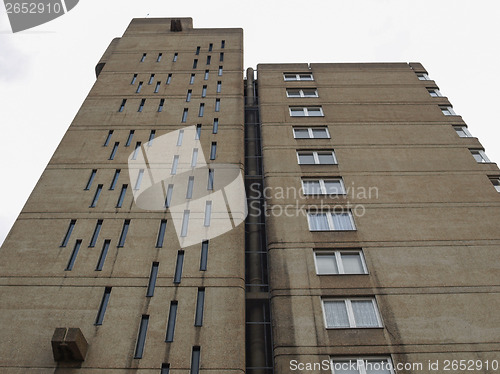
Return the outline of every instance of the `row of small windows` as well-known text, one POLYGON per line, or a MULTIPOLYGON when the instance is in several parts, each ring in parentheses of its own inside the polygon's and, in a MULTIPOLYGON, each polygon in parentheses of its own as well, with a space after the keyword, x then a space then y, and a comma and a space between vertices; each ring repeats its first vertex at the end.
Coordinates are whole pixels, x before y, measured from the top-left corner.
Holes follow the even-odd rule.
MULTIPOLYGON (((291 117, 323 117, 324 113, 321 106, 308 106, 304 107, 300 106, 289 106, 289 113, 291 117)), ((456 114, 451 106, 439 106, 439 107, 443 114, 448 116, 452 115, 456 115, 456 114)), ((312 97, 314 96, 309 96, 312 97)))
MULTIPOLYGON (((173 78, 173 74, 169 73, 165 82, 166 85, 170 85, 173 78)), ((161 86, 161 81, 157 81, 155 87, 154 93, 158 93, 161 86)), ((154 82, 155 74, 151 74, 147 84, 151 86, 154 82)), ((140 81, 136 90, 136 94, 137 93, 141 92, 142 86, 143 88, 144 81, 140 81)), ((189 83, 190 85, 194 84, 196 74, 192 73, 190 76, 189 83)), ((134 74, 130 84, 133 85, 137 82, 138 74, 134 74)), ((221 92, 221 86, 222 82, 217 80, 217 85, 216 92, 219 93, 221 92)), ((204 75, 204 80, 209 80, 210 70, 205 70, 204 75)), ((223 67, 219 66, 218 72, 218 76, 222 76, 223 72, 223 67)))
MULTIPOLYGON (((147 53, 143 53, 140 59, 140 62, 145 62, 147 57, 147 53)), ((156 61, 156 62, 160 62, 163 56, 163 53, 159 52, 157 56, 156 61)), ((176 62, 178 59, 178 52, 174 52, 172 59, 173 62, 176 62)), ((201 50, 201 46, 197 46, 195 52, 196 55, 199 55, 201 50)), ((213 50, 213 43, 210 43, 208 48, 208 52, 212 52, 213 50)), ((225 40, 222 40, 220 46, 221 50, 225 48, 225 40)), ((221 52, 220 55, 220 61, 223 61, 223 52, 221 52)))
MULTIPOLYGON (((218 113, 221 109, 221 99, 217 98, 214 104, 214 111, 218 113)), ((137 112, 143 112, 146 103, 146 99, 142 98, 140 102, 138 107, 137 112)), ((205 103, 200 103, 198 113, 198 117, 203 117, 205 110, 205 103)), ((157 109, 157 112, 162 112, 164 108, 165 104, 165 99, 160 99, 157 109)), ((127 103, 127 99, 123 99, 119 108, 118 112, 123 112, 127 103)), ((186 122, 188 112, 188 108, 185 108, 183 112, 182 118, 182 122, 186 122)), ((188 103, 191 99, 191 94, 188 90, 188 92, 186 100, 188 103)))

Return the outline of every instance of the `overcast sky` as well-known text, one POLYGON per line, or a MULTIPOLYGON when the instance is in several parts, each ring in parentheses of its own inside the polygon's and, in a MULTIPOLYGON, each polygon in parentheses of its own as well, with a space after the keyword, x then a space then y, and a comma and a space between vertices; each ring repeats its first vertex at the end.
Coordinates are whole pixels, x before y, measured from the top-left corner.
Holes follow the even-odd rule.
POLYGON ((0 137, 2 143, 0 197, 0 244, 4 239, 95 80, 94 68, 112 38, 122 35, 130 20, 135 17, 191 17, 198 28, 239 27, 244 29, 245 68, 267 62, 421 62, 467 124, 473 136, 478 137, 492 161, 500 161, 499 134, 499 120, 494 109, 499 106, 500 75, 498 69, 500 26, 500 3, 496 0, 422 0, 417 2, 404 0, 330 0, 326 1, 262 0, 243 2, 232 0, 203 1, 113 0, 80 0, 79 4, 67 14, 53 21, 24 32, 12 34, 4 6, 0 5, 0 137))

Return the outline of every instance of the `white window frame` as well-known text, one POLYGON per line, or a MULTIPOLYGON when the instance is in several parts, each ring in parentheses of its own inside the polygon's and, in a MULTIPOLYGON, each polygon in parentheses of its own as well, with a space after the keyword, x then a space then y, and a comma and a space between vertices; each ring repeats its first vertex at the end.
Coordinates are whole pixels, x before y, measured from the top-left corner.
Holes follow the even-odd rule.
POLYGON ((284 81, 314 81, 314 78, 312 73, 283 73, 284 81), (311 78, 309 78, 305 77, 307 76, 311 78))
POLYGON ((308 139, 308 138, 298 138, 296 135, 296 130, 308 130, 309 140, 310 139, 330 139, 330 134, 328 128, 326 127, 316 126, 318 127, 294 127, 293 130, 294 138, 297 139, 308 139), (322 129, 326 130, 327 136, 326 138, 315 138, 314 135, 313 130, 319 130, 317 129, 322 129))
POLYGON ((302 191, 303 195, 307 196, 322 195, 345 195, 346 193, 345 186, 341 177, 334 177, 336 178, 319 179, 321 178, 316 179, 312 178, 304 178, 301 180, 302 186, 302 191), (339 181, 341 186, 342 191, 341 193, 333 194, 328 194, 326 189, 325 182, 334 181, 339 181), (319 182, 320 186, 320 190, 321 190, 319 194, 309 194, 311 193, 306 194, 306 190, 305 187, 304 182, 319 182))
POLYGON ((451 106, 440 106, 440 108, 443 114, 447 116, 449 116, 456 115, 456 114, 451 106))
POLYGON ((333 149, 330 151, 326 150, 324 151, 298 151, 296 152, 297 156, 297 160, 299 165, 337 165, 338 163, 333 149), (333 164, 321 164, 319 161, 319 154, 321 153, 325 153, 325 154, 329 153, 333 156, 334 162, 333 164), (300 154, 304 154, 307 153, 312 153, 312 154, 314 158, 314 164, 303 164, 300 162, 300 158, 299 156, 300 154))
POLYGON ((453 126, 454 129, 459 137, 463 138, 472 137, 471 133, 469 132, 467 127, 465 126, 453 126), (461 131, 463 134, 465 135, 461 135, 461 131))
POLYGON ((485 151, 480 149, 469 149, 475 160, 479 163, 488 163, 492 162, 490 160, 485 153, 485 151), (479 155, 482 159, 481 161, 478 161, 475 156, 475 155, 479 155))
POLYGON ((289 115, 292 117, 324 117, 324 113, 322 107, 320 106, 311 106, 307 107, 297 106, 290 106, 289 109, 289 115), (309 112, 313 109, 315 109, 315 113, 318 108, 320 113, 319 115, 310 115, 309 112), (302 110, 303 115, 295 115, 291 113, 297 113, 298 108, 302 110), (291 111, 294 110, 293 112, 291 111))
POLYGON ((326 329, 337 329, 358 328, 367 329, 378 328, 382 328, 383 326, 381 318, 375 297, 354 297, 350 298, 321 298, 324 323, 326 329), (371 300, 374 309, 378 324, 377 326, 363 327, 358 327, 357 328, 351 301, 365 301, 367 300, 371 300), (349 327, 329 327, 326 319, 325 306, 325 302, 329 301, 344 301, 348 317, 349 327))
POLYGON ((325 250, 319 249, 314 251, 314 259, 316 274, 319 275, 365 275, 369 274, 362 249, 347 249, 325 250), (346 273, 343 265, 342 254, 355 254, 359 255, 363 269, 363 273, 346 273), (318 256, 326 255, 335 256, 336 265, 339 272, 327 272, 320 273, 318 267, 317 255, 318 256))
POLYGON ((500 177, 489 177, 490 180, 497 192, 500 192, 500 177))
POLYGON ((431 80, 427 73, 416 73, 417 76, 419 80, 431 80))
POLYGON ((317 88, 287 88, 286 90, 286 94, 288 98, 315 98, 319 97, 317 88), (299 91, 299 95, 292 95, 291 96, 290 91, 294 90, 293 91, 297 90, 299 91), (314 94, 310 95, 308 95, 303 91, 310 91, 314 90, 314 94))
POLYGON ((330 212, 322 212, 308 213, 308 214, 307 218, 309 227, 309 231, 313 232, 332 231, 355 231, 357 230, 352 213, 349 209, 348 211, 330 212), (337 213, 347 213, 350 219, 352 229, 347 230, 343 230, 335 229, 335 227, 333 221, 332 214, 336 214, 337 213), (328 229, 324 230, 312 230, 311 227, 310 220, 310 216, 314 215, 318 215, 321 214, 325 214, 327 219, 328 229))
POLYGON ((335 369, 335 362, 349 362, 356 361, 356 366, 359 374, 367 374, 365 363, 367 361, 381 361, 379 362, 385 361, 388 369, 389 369, 391 374, 396 374, 394 370, 394 366, 392 360, 390 356, 370 356, 344 357, 330 356, 330 366, 332 370, 332 374, 336 374, 338 373, 335 369))
POLYGON ((438 88, 427 88, 427 90, 431 97, 443 97, 443 96, 438 88))

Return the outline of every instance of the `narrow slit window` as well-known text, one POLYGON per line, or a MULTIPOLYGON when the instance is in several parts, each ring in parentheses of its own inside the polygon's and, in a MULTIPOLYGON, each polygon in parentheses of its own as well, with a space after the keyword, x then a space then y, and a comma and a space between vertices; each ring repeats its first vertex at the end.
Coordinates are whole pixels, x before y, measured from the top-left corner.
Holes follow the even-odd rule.
POLYGON ((172 78, 172 74, 170 72, 167 77, 166 83, 168 86, 171 82, 172 78))
POLYGON ((136 93, 140 93, 140 92, 142 88, 143 83, 141 80, 141 83, 140 81, 136 90, 136 93))
POLYGON ((181 282, 183 266, 184 258, 184 251, 180 250, 178 253, 177 258, 175 271, 174 278, 174 282, 175 284, 179 284, 181 282))
POLYGON ((97 169, 93 169, 87 183, 85 189, 83 190, 88 190, 90 189, 93 182, 95 178, 97 171, 97 169))
POLYGON ((161 86, 161 82, 159 80, 156 84, 156 86, 154 92, 154 93, 158 93, 161 86))
POLYGON ((172 197, 174 184, 169 184, 167 188, 167 191, 165 201, 165 208, 168 208, 170 205, 172 197))
POLYGON ((141 100, 140 104, 138 108, 138 112, 142 112, 143 111, 146 100, 147 99, 141 99, 141 100))
POLYGON ((218 118, 214 118, 213 125, 213 134, 217 134, 218 132, 219 119, 218 118))
POLYGON ((113 160, 115 156, 118 149, 119 143, 120 142, 115 142, 112 150, 109 157, 109 160, 113 160))
POLYGON ((219 66, 218 71, 218 76, 222 76, 223 74, 223 66, 219 66))
POLYGON ((152 146, 154 138, 155 138, 156 130, 152 130, 151 129, 150 134, 148 141, 148 146, 152 146))
POLYGON ((140 62, 144 62, 146 58, 147 54, 145 53, 143 53, 142 58, 141 56, 140 62))
POLYGON ((175 155, 173 161, 171 171, 171 175, 175 175, 177 173, 177 169, 179 160, 179 155, 175 155))
POLYGON ((222 62, 224 61, 224 54, 222 51, 219 56, 219 61, 222 62))
POLYGON ((210 65, 211 61, 211 57, 209 54, 207 57, 206 65, 210 65))
POLYGON ((225 40, 222 40, 221 43, 221 49, 224 49, 225 47, 225 40))
POLYGON ((196 127, 195 140, 199 140, 201 136, 201 132, 202 126, 201 124, 197 124, 196 127))
POLYGON ((110 190, 114 190, 116 186, 118 180, 121 172, 121 169, 116 169, 110 186, 109 189, 110 190))
POLYGON ((148 82, 148 85, 151 85, 153 83, 155 76, 155 74, 151 74, 148 82))
POLYGON ((204 80, 208 80, 209 78, 209 70, 205 70, 204 76, 204 80))
POLYGON ((137 142, 135 147, 134 152, 132 156, 132 160, 136 160, 137 158, 138 153, 141 147, 141 142, 137 142))
POLYGON ((120 236, 119 240, 118 247, 123 247, 125 243, 126 238, 129 228, 130 224, 130 220, 129 219, 125 219, 124 222, 120 236))
POLYGON ((89 207, 92 208, 94 208, 95 207, 97 203, 99 198, 102 191, 103 185, 101 184, 99 184, 96 190, 95 194, 91 203, 89 207))
POLYGON ((96 319, 94 324, 97 326, 102 325, 109 300, 112 287, 105 287, 105 289, 100 305, 96 319))
POLYGON ((202 90, 201 97, 204 98, 206 97, 207 89, 207 85, 203 85, 202 90))
POLYGON ((192 95, 192 91, 190 88, 187 92, 186 98, 186 102, 190 102, 191 100, 192 95))
POLYGON ((144 173, 144 169, 140 169, 138 174, 137 177, 136 182, 134 188, 134 190, 139 190, 141 185, 144 173))
POLYGON ((124 99, 123 99, 121 104, 119 108, 119 112, 123 112, 123 111, 125 107, 126 101, 128 100, 124 99))
POLYGON ((217 146, 217 142, 212 142, 211 146, 210 159, 211 160, 215 160, 216 156, 217 146))
POLYGON ((60 247, 66 247, 67 245, 73 230, 76 224, 76 220, 71 220, 65 235, 61 244, 60 247))
POLYGON ((216 99, 215 102, 215 112, 219 112, 220 110, 220 105, 221 101, 220 99, 216 99))
POLYGON ((138 74, 134 74, 130 84, 132 85, 135 84, 138 74))
POLYGON ((181 122, 184 123, 187 121, 188 113, 188 108, 184 108, 182 116, 181 122))
POLYGON ((168 363, 163 363, 161 367, 161 373, 159 374, 170 374, 170 364, 168 363))
POLYGON ((191 163, 191 167, 195 168, 197 164, 198 152, 198 148, 194 148, 193 150, 191 163))
POLYGON ((186 196, 186 199, 191 199, 193 194, 194 184, 194 176, 189 176, 188 181, 186 196))
POLYGON ((109 131, 106 138, 104 143, 103 146, 108 146, 114 131, 115 130, 109 130, 109 131))
POLYGON ((183 217, 183 219, 181 231, 181 237, 186 237, 188 232, 188 230, 190 211, 188 210, 184 210, 183 217))
POLYGON ((179 130, 178 134, 178 138, 177 141, 176 146, 181 146, 183 141, 184 130, 179 130))
POLYGON ((209 46, 208 50, 210 53, 213 49, 213 43, 210 43, 209 46))
POLYGON ((173 342, 175 330, 176 318, 178 306, 178 301, 173 300, 175 301, 171 301, 168 319, 167 326, 166 336, 165 341, 168 342, 173 342))
POLYGON ((178 58, 178 54, 179 53, 175 52, 173 58, 173 62, 177 62, 178 58))
POLYGON ((214 188, 214 169, 208 169, 208 181, 207 190, 213 190, 214 188))
POLYGON ((167 221, 168 220, 165 219, 161 220, 156 244, 156 248, 161 248, 163 247, 164 239, 166 228, 167 221))
POLYGON ((79 250, 82 242, 82 240, 78 239, 76 242, 71 254, 70 258, 68 262, 67 266, 65 270, 67 271, 71 271, 73 268, 79 250))
POLYGON ((125 146, 126 147, 130 146, 132 140, 135 132, 135 130, 130 130, 125 146))
POLYGON ((210 241, 206 240, 202 242, 201 254, 200 261, 200 271, 205 271, 207 270, 208 256, 208 248, 209 242, 210 241))
POLYGON ((135 351, 134 358, 137 359, 141 359, 143 356, 146 338, 148 326, 149 319, 149 315, 142 315, 141 322, 139 328, 138 336, 135 351))
POLYGON ((195 326, 202 326, 203 322, 204 303, 205 297, 205 288, 199 288, 198 291, 196 309, 195 322, 195 326))
POLYGON ((162 57, 162 53, 158 53, 157 59, 156 62, 160 62, 162 57))
POLYGON ((105 240, 99 257, 97 265, 95 270, 98 271, 102 271, 105 261, 109 248, 110 244, 110 240, 105 240))
POLYGON ((162 112, 163 110, 164 105, 165 101, 165 99, 160 99, 159 105, 157 110, 158 112, 162 112))
POLYGON ((195 69, 197 68, 198 60, 199 59, 194 59, 193 62, 193 64, 192 68, 195 69))
POLYGON ((122 185, 122 189, 121 189, 119 197, 117 203, 116 208, 121 208, 123 204, 126 193, 128 186, 129 185, 126 184, 122 185))
POLYGON ((205 213, 204 220, 204 225, 205 227, 209 227, 211 222, 212 202, 212 201, 206 201, 205 213))
POLYGON ((217 93, 221 93, 221 83, 222 83, 221 81, 217 81, 217 86, 216 91, 217 93))
POLYGON ((95 247, 100 231, 102 227, 103 221, 101 219, 97 221, 92 237, 90 242, 89 247, 95 247))
POLYGON ((201 357, 200 351, 200 347, 198 346, 193 346, 192 353, 191 361, 190 374, 199 374, 200 366, 200 355, 201 357))
POLYGON ((191 75, 189 84, 191 85, 194 84, 195 79, 195 75, 194 73, 192 74, 191 75))
POLYGON ((201 47, 199 45, 198 47, 197 45, 195 54, 198 55, 200 54, 201 47))
POLYGON ((159 263, 157 262, 153 262, 149 279, 149 281, 146 296, 147 297, 153 297, 158 273, 159 263))
POLYGON ((199 113, 198 115, 199 117, 203 117, 204 113, 204 109, 205 105, 204 103, 200 103, 199 109, 199 113))

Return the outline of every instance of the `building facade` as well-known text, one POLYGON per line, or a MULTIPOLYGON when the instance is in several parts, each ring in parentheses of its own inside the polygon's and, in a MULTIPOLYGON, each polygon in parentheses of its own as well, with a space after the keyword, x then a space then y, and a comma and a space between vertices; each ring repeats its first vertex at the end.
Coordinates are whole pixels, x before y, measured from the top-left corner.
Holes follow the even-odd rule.
POLYGON ((249 373, 429 373, 471 370, 481 373, 497 372, 500 328, 498 281, 500 265, 495 256, 500 244, 500 170, 486 158, 483 148, 420 63, 324 64, 261 64, 243 74, 243 33, 241 29, 195 29, 190 19, 133 19, 122 37, 113 40, 96 67, 97 79, 0 250, 0 329, 0 368, 4 373, 249 373))

